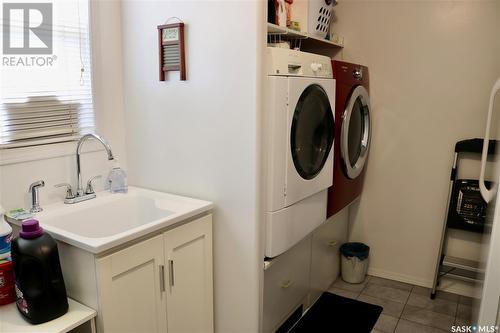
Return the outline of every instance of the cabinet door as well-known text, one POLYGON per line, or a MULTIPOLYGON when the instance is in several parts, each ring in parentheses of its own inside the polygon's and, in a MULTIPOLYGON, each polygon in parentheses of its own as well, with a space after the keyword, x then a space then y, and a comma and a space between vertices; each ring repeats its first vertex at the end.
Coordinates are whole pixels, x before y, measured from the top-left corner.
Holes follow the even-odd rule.
POLYGON ((164 259, 163 235, 152 238, 105 257, 97 260, 99 298, 100 302, 99 331, 107 333, 142 332, 140 333, 159 332, 163 333, 167 331, 166 319, 166 297, 163 271, 164 259))
POLYGON ((165 233, 165 254, 167 270, 167 321, 169 333, 186 332, 213 332, 213 288, 212 265, 212 216, 208 215, 197 220, 178 227, 165 233))
POLYGON ((343 212, 336 215, 320 227, 313 232, 311 270, 311 287, 310 296, 311 304, 314 303, 321 294, 328 289, 335 279, 339 276, 340 266, 340 256, 339 249, 341 245, 347 241, 348 232, 347 228, 348 224, 348 214, 343 212))

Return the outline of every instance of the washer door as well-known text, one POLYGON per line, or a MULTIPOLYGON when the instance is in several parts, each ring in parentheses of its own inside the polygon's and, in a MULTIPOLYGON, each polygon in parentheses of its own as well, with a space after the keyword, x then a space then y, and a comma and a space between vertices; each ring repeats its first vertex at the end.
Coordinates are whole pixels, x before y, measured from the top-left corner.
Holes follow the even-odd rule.
POLYGON ((314 179, 321 171, 327 159, 333 143, 334 137, 334 119, 328 96, 322 87, 317 84, 311 84, 302 93, 296 105, 291 126, 290 138, 291 148, 291 153, 294 165, 299 175, 306 180, 314 179))
POLYGON ((343 119, 340 138, 341 154, 347 175, 351 179, 356 178, 362 171, 367 158, 370 141, 371 132, 370 109, 370 104, 368 92, 363 86, 358 86, 353 91, 343 115, 343 119))

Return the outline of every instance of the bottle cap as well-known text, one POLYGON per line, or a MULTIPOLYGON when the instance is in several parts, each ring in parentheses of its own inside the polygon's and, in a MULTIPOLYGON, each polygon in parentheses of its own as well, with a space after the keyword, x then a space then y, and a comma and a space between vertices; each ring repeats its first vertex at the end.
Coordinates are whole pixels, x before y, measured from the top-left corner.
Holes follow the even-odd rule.
POLYGON ((24 239, 33 239, 39 237, 43 235, 43 230, 40 226, 38 221, 34 219, 30 219, 22 222, 22 229, 20 232, 20 237, 24 239))

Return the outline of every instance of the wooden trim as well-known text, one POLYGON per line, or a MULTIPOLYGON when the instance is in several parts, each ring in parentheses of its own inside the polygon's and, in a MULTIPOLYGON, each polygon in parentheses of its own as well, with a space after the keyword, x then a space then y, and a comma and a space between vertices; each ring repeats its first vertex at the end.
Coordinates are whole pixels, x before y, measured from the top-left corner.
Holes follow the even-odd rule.
POLYGON ((180 22, 178 23, 173 23, 161 25, 157 26, 159 27, 157 28, 162 30, 168 28, 179 27, 184 26, 184 23, 180 22))
POLYGON ((179 24, 179 30, 180 36, 179 40, 180 58, 180 80, 182 81, 186 81, 186 75, 185 54, 185 50, 184 29, 184 25, 182 22, 180 26, 179 24))
MULTIPOLYGON (((58 158, 70 156, 74 156, 76 149, 76 141, 70 141, 72 142, 56 143, 37 146, 25 147, 21 147, 13 149, 0 149, 0 167, 3 166, 14 164, 58 158)), ((84 154, 100 151, 104 151, 104 147, 96 142, 92 141, 87 143, 82 149, 84 154)))
POLYGON ((159 55, 159 80, 161 81, 165 81, 165 75, 164 71, 162 67, 163 63, 163 56, 162 37, 162 31, 159 25, 158 30, 158 35, 159 55))

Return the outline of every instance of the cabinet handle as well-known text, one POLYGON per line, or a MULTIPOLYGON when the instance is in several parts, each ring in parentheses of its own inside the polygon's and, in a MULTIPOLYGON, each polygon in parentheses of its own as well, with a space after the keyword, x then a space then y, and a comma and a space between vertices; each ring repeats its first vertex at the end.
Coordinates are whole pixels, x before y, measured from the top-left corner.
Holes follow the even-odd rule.
POLYGON ((283 281, 281 284, 281 288, 286 289, 293 285, 295 283, 291 280, 285 280, 287 281, 283 281))
POLYGON ((338 243, 338 241, 330 241, 328 244, 329 247, 335 247, 338 243))
POLYGON ((170 287, 173 287, 174 285, 174 273, 173 260, 168 260, 169 264, 169 279, 170 287))
POLYGON ((160 288, 161 292, 165 292, 166 288, 165 287, 165 269, 164 265, 160 265, 159 267, 160 281, 160 288))

